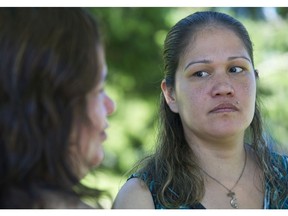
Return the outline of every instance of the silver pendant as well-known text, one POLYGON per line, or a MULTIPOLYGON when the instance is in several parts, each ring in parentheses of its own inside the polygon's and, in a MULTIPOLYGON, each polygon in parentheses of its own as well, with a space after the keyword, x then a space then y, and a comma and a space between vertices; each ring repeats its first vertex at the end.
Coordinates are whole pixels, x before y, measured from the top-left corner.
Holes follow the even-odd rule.
POLYGON ((235 209, 238 209, 238 205, 236 197, 236 194, 234 192, 230 191, 229 192, 227 195, 228 196, 231 198, 230 203, 231 207, 235 209))

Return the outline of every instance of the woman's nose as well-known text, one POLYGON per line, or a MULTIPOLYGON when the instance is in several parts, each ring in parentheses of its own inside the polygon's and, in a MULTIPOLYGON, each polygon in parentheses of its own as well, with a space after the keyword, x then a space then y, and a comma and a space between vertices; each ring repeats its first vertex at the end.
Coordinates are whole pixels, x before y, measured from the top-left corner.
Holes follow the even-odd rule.
POLYGON ((235 91, 233 86, 230 81, 226 79, 224 80, 225 79, 217 81, 217 84, 216 82, 212 89, 212 95, 213 97, 220 96, 234 96, 235 91))
POLYGON ((116 109, 116 106, 114 101, 107 95, 105 97, 105 105, 107 113, 107 115, 111 115, 116 109))

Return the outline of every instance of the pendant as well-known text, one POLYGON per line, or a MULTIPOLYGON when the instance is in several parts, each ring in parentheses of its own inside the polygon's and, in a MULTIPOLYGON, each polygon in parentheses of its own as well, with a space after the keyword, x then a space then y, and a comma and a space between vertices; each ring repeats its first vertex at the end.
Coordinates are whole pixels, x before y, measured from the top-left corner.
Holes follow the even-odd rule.
POLYGON ((230 191, 229 192, 227 195, 228 196, 231 198, 230 203, 230 205, 233 207, 231 208, 238 209, 238 205, 236 197, 236 194, 234 192, 230 191))

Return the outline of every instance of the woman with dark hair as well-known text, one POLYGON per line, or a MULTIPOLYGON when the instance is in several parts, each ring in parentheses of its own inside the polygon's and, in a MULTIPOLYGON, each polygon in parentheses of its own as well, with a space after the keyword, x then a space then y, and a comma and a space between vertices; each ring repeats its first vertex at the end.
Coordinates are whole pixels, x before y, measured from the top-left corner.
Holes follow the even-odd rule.
POLYGON ((0 8, 0 15, 0 158, 0 208, 88 208, 81 198, 93 197, 96 207, 98 203, 98 198, 104 193, 99 190, 86 187, 80 181, 90 170, 100 164, 104 156, 102 147, 102 143, 106 138, 105 130, 108 126, 107 118, 114 110, 114 103, 106 94, 103 88, 107 70, 99 28, 93 17, 84 10, 79 8, 0 8))
POLYGON ((246 29, 240 22, 228 15, 220 12, 197 12, 181 20, 169 31, 164 44, 164 63, 165 77, 161 84, 162 91, 160 113, 160 127, 156 152, 139 163, 138 169, 129 179, 120 190, 114 202, 114 208, 189 208, 193 209, 204 208, 212 209, 263 208, 288 208, 288 160, 287 156, 274 153, 265 141, 256 94, 256 81, 259 73, 254 68, 252 43, 246 29))

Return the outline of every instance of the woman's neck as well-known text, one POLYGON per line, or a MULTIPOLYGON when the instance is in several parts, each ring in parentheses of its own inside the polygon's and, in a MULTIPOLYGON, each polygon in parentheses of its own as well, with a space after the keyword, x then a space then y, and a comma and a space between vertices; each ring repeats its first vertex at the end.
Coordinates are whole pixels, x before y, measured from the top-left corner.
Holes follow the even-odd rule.
POLYGON ((213 142, 205 140, 193 140, 193 144, 191 141, 189 145, 197 158, 199 162, 199 166, 208 173, 216 178, 225 178, 229 177, 233 178, 233 176, 237 176, 242 169, 245 161, 245 146, 243 142, 243 138, 239 137, 238 139, 232 139, 228 142, 223 141, 213 142))

